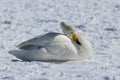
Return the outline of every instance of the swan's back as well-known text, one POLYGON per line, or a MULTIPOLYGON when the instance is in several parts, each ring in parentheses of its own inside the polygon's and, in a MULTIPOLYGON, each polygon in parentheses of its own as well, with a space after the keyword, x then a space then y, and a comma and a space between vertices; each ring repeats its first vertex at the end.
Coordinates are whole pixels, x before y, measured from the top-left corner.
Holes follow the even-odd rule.
POLYGON ((44 46, 50 43, 56 43, 54 42, 59 43, 70 42, 70 39, 66 36, 60 33, 55 33, 51 32, 53 33, 48 33, 44 35, 41 35, 29 40, 22 43, 18 45, 18 48, 23 49, 28 49, 32 47, 36 48, 35 47, 37 46, 38 47, 44 46))

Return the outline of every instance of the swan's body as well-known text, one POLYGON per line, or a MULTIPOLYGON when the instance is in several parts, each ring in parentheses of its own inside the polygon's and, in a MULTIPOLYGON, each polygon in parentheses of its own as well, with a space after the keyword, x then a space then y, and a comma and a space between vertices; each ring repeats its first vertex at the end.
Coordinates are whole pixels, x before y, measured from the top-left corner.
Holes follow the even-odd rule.
POLYGON ((91 45, 84 37, 79 35, 78 38, 79 44, 75 41, 74 41, 68 31, 68 36, 64 35, 66 34, 56 33, 48 33, 44 35, 39 36, 30 40, 26 41, 22 43, 18 46, 19 48, 19 50, 16 50, 10 51, 10 53, 19 58, 23 60, 31 60, 29 61, 38 60, 83 60, 89 58, 92 50, 91 45))

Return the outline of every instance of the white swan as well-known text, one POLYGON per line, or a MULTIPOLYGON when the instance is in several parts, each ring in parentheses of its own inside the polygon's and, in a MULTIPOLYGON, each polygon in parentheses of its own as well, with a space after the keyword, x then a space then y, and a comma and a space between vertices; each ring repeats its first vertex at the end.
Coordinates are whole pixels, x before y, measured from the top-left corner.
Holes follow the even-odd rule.
POLYGON ((88 59, 90 56, 92 49, 90 42, 85 38, 83 36, 79 35, 77 35, 76 30, 76 29, 68 25, 64 22, 61 22, 60 24, 61 28, 64 33, 65 34, 59 33, 48 33, 44 35, 39 36, 29 40, 22 43, 18 46, 19 48, 19 50, 13 50, 9 51, 9 53, 23 60, 27 60, 31 61, 38 60, 63 60, 61 61, 68 60, 81 60, 88 59))

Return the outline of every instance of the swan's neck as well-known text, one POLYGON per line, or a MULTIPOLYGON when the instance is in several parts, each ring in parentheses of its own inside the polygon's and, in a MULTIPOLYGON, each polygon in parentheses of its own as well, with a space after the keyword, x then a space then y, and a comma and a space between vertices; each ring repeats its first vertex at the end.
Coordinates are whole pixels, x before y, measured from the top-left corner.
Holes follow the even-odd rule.
POLYGON ((91 53, 92 49, 92 47, 90 43, 87 39, 82 36, 79 36, 78 41, 81 43, 80 48, 82 49, 79 49, 85 53, 91 53))

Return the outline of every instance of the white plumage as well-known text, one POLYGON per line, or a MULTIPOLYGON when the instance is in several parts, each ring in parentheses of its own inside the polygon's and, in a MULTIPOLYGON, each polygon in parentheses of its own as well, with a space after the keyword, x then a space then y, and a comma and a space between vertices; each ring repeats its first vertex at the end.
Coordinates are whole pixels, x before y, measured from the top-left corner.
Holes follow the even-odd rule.
POLYGON ((92 50, 91 44, 90 43, 87 39, 80 35, 77 35, 76 32, 75 28, 72 27, 63 22, 61 22, 61 28, 64 33, 65 34, 59 33, 48 33, 44 35, 39 36, 24 42, 19 45, 18 46, 19 49, 17 50, 12 50, 8 52, 10 53, 18 58, 22 59, 23 60, 35 61, 36 60, 58 60, 62 61, 67 60, 83 60, 89 58, 92 50), (75 36, 75 37, 72 35, 76 34, 78 37, 75 36))

